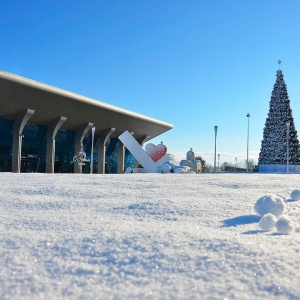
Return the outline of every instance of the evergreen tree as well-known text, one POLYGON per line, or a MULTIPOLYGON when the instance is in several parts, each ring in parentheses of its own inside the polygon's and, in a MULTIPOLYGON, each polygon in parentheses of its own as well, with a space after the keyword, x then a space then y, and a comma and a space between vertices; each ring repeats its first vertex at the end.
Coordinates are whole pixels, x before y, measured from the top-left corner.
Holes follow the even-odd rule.
POLYGON ((281 70, 277 70, 275 83, 273 89, 270 102, 270 107, 267 119, 266 120, 263 134, 263 138, 261 146, 261 150, 259 156, 258 164, 286 164, 287 158, 287 128, 286 123, 290 121, 289 134, 289 163, 291 164, 298 165, 300 161, 299 142, 296 129, 295 130, 294 120, 292 115, 292 111, 290 107, 290 102, 283 74, 281 70))
POLYGON ((201 156, 197 156, 196 158, 195 156, 195 160, 199 160, 201 163, 201 172, 203 173, 208 172, 208 168, 206 162, 201 156))

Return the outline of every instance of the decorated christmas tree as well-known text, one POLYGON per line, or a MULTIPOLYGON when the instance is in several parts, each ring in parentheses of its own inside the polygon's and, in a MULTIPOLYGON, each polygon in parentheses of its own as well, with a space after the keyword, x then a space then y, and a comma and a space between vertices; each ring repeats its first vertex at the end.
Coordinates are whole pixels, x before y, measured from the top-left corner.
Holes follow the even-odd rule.
MULTIPOLYGON (((274 85, 271 97, 269 112, 265 124, 258 164, 278 164, 283 165, 287 163, 287 134, 289 134, 288 140, 289 150, 289 164, 293 165, 297 165, 300 163, 299 142, 290 105, 287 89, 282 71, 279 69, 276 74, 276 81, 274 85), (289 130, 287 125, 289 121, 289 130)), ((279 60, 279 67, 281 62, 279 60)))

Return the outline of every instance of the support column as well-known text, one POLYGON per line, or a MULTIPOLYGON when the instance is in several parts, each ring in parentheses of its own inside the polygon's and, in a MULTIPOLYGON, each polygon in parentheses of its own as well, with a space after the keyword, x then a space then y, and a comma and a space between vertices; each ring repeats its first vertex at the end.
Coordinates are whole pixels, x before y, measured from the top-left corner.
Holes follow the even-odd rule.
POLYGON ((118 161, 117 172, 118 174, 122 174, 124 171, 125 152, 125 148, 124 144, 120 141, 118 141, 118 161))
POLYGON ((55 138, 57 133, 59 129, 66 120, 67 118, 62 116, 58 117, 51 125, 50 124, 47 130, 47 138, 46 167, 46 173, 54 173, 54 167, 55 147, 55 138))
MULTIPOLYGON (((77 155, 79 151, 80 151, 82 146, 82 142, 84 138, 88 131, 92 128, 94 124, 89 122, 90 123, 87 123, 77 130, 75 136, 75 155, 77 155)), ((75 160, 74 165, 74 173, 82 173, 82 166, 78 166, 78 164, 75 160)))
POLYGON ((13 134, 12 157, 12 172, 19 173, 20 173, 21 161, 22 141, 22 136, 23 130, 26 124, 31 117, 34 113, 36 111, 29 109, 27 109, 27 110, 20 114, 20 115, 14 122, 13 129, 14 127, 13 134))
MULTIPOLYGON (((137 141, 142 147, 143 145, 150 137, 151 136, 146 135, 144 136, 140 137, 142 138, 137 139, 137 141)), ((139 163, 136 158, 134 162, 134 167, 137 168, 138 168, 139 164, 139 163)))
MULTIPOLYGON (((117 172, 118 174, 122 174, 124 172, 125 156, 125 147, 123 143, 119 140, 118 143, 118 161, 117 172)), ((134 132, 130 132, 130 133, 133 137, 134 133, 134 132)))
POLYGON ((107 141, 111 135, 115 130, 115 128, 110 128, 106 130, 99 134, 98 143, 98 174, 105 174, 105 162, 106 152, 107 144, 106 146, 107 141))

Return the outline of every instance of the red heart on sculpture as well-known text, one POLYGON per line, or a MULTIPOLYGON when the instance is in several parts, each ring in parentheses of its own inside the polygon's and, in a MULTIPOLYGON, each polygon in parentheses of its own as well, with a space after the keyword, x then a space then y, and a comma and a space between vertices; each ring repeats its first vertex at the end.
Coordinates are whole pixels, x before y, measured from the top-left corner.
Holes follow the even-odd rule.
POLYGON ((145 150, 149 157, 155 162, 156 162, 165 155, 167 151, 167 147, 165 146, 166 145, 160 144, 156 146, 154 144, 150 143, 146 145, 145 150))

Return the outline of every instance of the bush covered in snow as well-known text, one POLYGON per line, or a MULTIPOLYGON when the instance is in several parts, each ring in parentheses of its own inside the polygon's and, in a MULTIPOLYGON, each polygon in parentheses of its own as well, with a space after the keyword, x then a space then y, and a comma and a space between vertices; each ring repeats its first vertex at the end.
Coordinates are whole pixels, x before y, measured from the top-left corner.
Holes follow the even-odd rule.
POLYGON ((162 173, 171 173, 171 167, 168 165, 166 164, 161 167, 162 169, 162 173))

